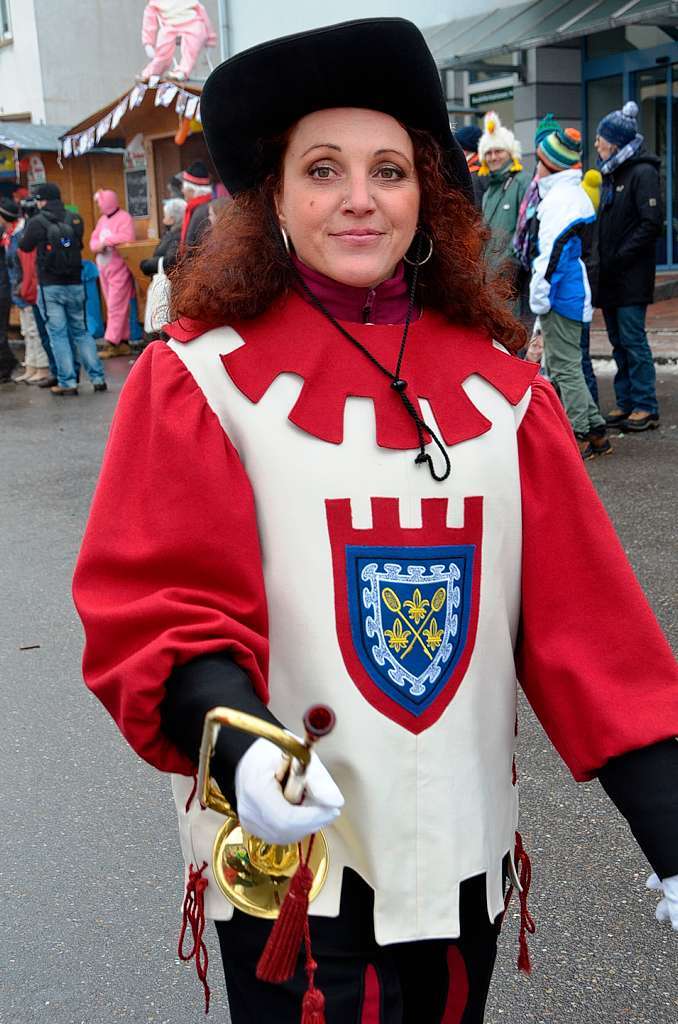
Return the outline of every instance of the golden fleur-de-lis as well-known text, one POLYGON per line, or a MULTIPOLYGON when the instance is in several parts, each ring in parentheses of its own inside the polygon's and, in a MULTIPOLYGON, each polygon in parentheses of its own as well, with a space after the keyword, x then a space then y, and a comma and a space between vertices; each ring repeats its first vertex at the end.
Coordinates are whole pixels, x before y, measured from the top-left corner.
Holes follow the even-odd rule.
POLYGON ((396 619, 393 624, 393 629, 385 629, 384 634, 388 639, 389 646, 397 652, 408 646, 410 634, 410 630, 404 630, 399 619, 396 619))
POLYGON ((403 603, 404 607, 408 609, 408 615, 413 622, 418 625, 422 619, 426 616, 426 611, 429 606, 429 600, 422 598, 419 588, 415 588, 411 599, 405 600, 403 603))
POLYGON ((435 618, 433 618, 427 628, 423 630, 423 634, 429 647, 433 650, 437 649, 441 644, 443 637, 443 630, 439 629, 435 618))

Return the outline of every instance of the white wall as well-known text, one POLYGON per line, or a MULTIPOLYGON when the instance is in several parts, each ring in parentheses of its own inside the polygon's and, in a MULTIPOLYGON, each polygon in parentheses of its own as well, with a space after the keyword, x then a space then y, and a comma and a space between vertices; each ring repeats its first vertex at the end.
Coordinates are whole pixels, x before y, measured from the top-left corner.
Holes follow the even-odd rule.
POLYGON ((10 0, 9 4, 13 38, 11 44, 0 46, 0 114, 4 117, 30 112, 33 122, 46 121, 42 90, 42 82, 39 58, 34 13, 34 3, 30 0, 10 0))
MULTIPOLYGON (((47 118, 48 122, 73 125, 89 114, 100 108, 133 86, 135 74, 148 62, 141 43, 141 26, 145 0, 34 0, 36 12, 47 118)), ((218 32, 217 0, 203 0, 218 32)), ((208 69, 204 61, 196 67, 196 74, 207 75, 208 69)), ((26 4, 27 0, 14 0, 14 6, 26 4)), ((219 48, 213 52, 218 63, 219 48)))
POLYGON ((266 40, 320 26, 354 19, 376 17, 403 17, 413 21, 420 27, 428 27, 496 8, 508 6, 517 0, 343 0, 338 4, 323 4, 315 0, 229 0, 231 51, 236 52, 266 40))

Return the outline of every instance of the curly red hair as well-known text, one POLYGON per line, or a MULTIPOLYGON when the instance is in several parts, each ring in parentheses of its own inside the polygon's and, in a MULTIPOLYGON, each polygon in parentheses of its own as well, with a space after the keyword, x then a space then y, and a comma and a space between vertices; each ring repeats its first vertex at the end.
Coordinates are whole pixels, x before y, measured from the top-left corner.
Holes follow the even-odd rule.
MULTIPOLYGON (((276 142, 275 170, 260 186, 242 193, 218 215, 214 226, 193 253, 183 260, 172 272, 171 319, 183 317, 218 324, 256 317, 294 285, 294 273, 282 245, 274 201, 280 182, 287 135, 276 142)), ((437 309, 451 321, 484 330, 514 353, 526 343, 525 327, 511 314, 512 286, 507 277, 490 272, 484 256, 490 233, 476 207, 458 190, 450 186, 445 175, 443 155, 439 145, 426 133, 408 129, 412 138, 421 191, 420 222, 433 241, 433 257, 419 269, 417 286, 418 300, 428 308, 437 309)))

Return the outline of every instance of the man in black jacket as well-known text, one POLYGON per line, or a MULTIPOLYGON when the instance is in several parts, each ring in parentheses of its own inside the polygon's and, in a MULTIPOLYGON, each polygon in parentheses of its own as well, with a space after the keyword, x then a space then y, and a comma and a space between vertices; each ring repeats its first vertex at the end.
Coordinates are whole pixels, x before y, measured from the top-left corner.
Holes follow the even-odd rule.
POLYGON ((607 423, 628 431, 644 431, 658 426, 659 418, 654 364, 645 329, 646 306, 653 301, 656 262, 655 247, 663 222, 658 169, 661 161, 645 149, 643 137, 637 130, 637 105, 630 101, 619 111, 614 111, 603 118, 598 127, 595 143, 603 179, 596 235, 597 253, 599 263, 597 288, 593 280, 594 304, 602 308, 617 367, 615 382, 616 406, 606 415, 607 423))
MULTIPOLYGON (((12 301, 11 296, 11 287, 6 256, 6 248, 4 241, 5 228, 0 221, 0 384, 14 387, 12 373, 18 362, 11 349, 8 337, 10 314, 12 301)), ((6 221, 10 219, 10 211, 4 209, 0 200, 0 218, 4 212, 6 221)))
POLYGON ((38 306, 46 324, 57 369, 57 384, 49 389, 56 396, 74 396, 78 394, 78 383, 73 356, 74 347, 93 384, 95 392, 107 390, 102 363, 97 355, 96 344, 88 330, 86 322, 84 286, 81 281, 81 256, 83 232, 82 218, 65 210, 58 185, 49 182, 37 186, 34 192, 40 212, 28 221, 19 245, 20 250, 30 252, 37 248, 38 306))

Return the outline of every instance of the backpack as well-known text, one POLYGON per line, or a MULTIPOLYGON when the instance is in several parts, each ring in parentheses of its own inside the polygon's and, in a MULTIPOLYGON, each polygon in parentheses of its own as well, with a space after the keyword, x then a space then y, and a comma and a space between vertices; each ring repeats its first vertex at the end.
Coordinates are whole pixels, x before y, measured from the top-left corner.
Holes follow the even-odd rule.
POLYGON ((58 220, 53 215, 42 212, 39 216, 46 229, 46 240, 41 250, 40 257, 41 268, 56 277, 80 277, 81 271, 81 245, 80 240, 75 230, 75 226, 82 223, 80 218, 76 215, 66 213, 68 219, 58 220))

